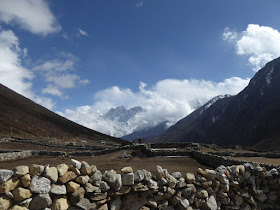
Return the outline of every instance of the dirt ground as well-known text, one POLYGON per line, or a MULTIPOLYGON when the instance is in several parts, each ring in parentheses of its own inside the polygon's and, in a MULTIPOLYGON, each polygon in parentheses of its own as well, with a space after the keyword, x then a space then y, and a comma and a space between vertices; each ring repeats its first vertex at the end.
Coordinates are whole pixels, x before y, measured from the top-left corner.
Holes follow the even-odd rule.
POLYGON ((58 148, 54 148, 43 146, 35 145, 24 143, 7 142, 0 142, 0 149, 7 150, 41 150, 54 151, 52 150, 59 151, 69 151, 71 150, 67 150, 58 148))
MULTIPOLYGON (((196 173, 198 167, 203 168, 210 168, 200 164, 192 158, 188 157, 181 157, 167 158, 163 157, 147 158, 141 158, 135 157, 128 159, 121 158, 122 151, 113 153, 107 154, 94 157, 41 157, 31 157, 23 159, 12 161, 0 162, 0 169, 12 169, 17 166, 23 165, 40 164, 44 165, 48 164, 51 166, 56 166, 61 163, 70 164, 70 159, 73 158, 79 160, 83 160, 87 162, 92 165, 96 165, 98 169, 102 171, 107 170, 113 169, 120 173, 120 169, 126 166, 131 166, 135 170, 141 169, 145 169, 150 171, 154 171, 157 165, 159 165, 166 169, 168 169, 169 173, 178 171, 184 174, 188 172, 196 173)), ((130 150, 125 152, 130 153, 130 150)))

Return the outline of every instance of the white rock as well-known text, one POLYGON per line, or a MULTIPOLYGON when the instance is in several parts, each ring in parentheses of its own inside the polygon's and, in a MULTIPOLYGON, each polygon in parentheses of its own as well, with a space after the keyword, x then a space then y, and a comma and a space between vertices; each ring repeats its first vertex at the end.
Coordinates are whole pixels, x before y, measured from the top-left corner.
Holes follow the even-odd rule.
POLYGON ((212 194, 207 200, 206 205, 207 203, 208 208, 211 210, 217 210, 218 208, 216 200, 214 196, 212 194))
POLYGON ((30 190, 35 193, 48 193, 50 191, 51 187, 51 181, 48 179, 44 177, 40 177, 36 175, 32 178, 30 186, 30 190))
POLYGON ((73 159, 70 160, 71 166, 72 164, 75 168, 80 169, 81 169, 82 163, 80 161, 73 159))

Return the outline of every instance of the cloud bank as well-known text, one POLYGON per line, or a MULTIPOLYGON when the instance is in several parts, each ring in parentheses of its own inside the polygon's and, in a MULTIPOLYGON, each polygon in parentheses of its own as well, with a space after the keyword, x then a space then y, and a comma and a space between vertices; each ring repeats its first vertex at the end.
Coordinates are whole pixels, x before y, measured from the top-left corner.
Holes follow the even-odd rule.
POLYGON ((250 65, 252 66, 254 71, 258 71, 260 69, 268 62, 280 56, 280 32, 277 30, 267 26, 260 26, 256 24, 249 24, 246 30, 240 33, 237 32, 227 27, 224 31, 223 35, 223 39, 228 41, 234 45, 236 50, 237 55, 242 55, 249 56, 248 60, 250 65))
POLYGON ((35 34, 40 34, 45 35, 59 31, 61 27, 52 13, 49 8, 47 4, 44 0, 0 0, 0 21, 4 22, 7 24, 15 24, 19 25, 22 29, 27 30, 35 34))
POLYGON ((184 80, 168 79, 157 82, 154 86, 148 87, 145 83, 141 82, 138 91, 134 92, 130 89, 124 89, 114 86, 96 93, 94 97, 96 102, 93 106, 88 105, 79 107, 74 110, 67 109, 62 112, 58 112, 59 114, 92 129, 111 135, 119 137, 144 128, 154 126, 164 121, 170 121, 172 125, 179 120, 186 116, 209 100, 218 95, 225 94, 235 95, 248 85, 250 79, 243 79, 236 77, 232 77, 218 83, 204 80, 184 80), (137 114, 134 118, 130 119, 126 124, 124 124, 104 118, 103 116, 110 108, 119 106, 123 105, 128 109, 136 106, 140 106, 146 111, 137 114))

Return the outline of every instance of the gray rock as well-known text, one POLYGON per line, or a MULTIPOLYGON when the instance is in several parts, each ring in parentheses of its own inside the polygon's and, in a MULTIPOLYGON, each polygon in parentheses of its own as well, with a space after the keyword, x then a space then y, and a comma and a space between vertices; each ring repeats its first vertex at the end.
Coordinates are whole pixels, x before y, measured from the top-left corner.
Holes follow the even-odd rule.
POLYGON ((13 176, 14 172, 12 170, 0 169, 0 184, 7 181, 8 180, 13 176))
POLYGON ((110 203, 110 210, 120 210, 122 201, 120 200, 122 199, 114 199, 116 200, 112 200, 110 203))
POLYGON ((53 184, 51 188, 51 193, 58 195, 65 195, 67 193, 65 185, 57 185, 53 184))
POLYGON ((44 177, 40 177, 36 175, 32 178, 30 186, 30 190, 35 193, 48 193, 50 191, 51 187, 51 181, 48 179, 44 177))
POLYGON ((102 180, 102 174, 98 169, 90 178, 89 182, 96 186, 99 186, 102 180))
POLYGON ((134 184, 134 173, 126 173, 128 174, 123 174, 121 175, 122 179, 122 185, 129 185, 127 186, 132 185, 134 184))
POLYGON ((75 206, 80 208, 84 210, 88 210, 91 209, 91 203, 88 199, 84 198, 80 199, 80 200, 75 206))
POLYGON ((50 194, 39 194, 33 198, 30 203, 29 208, 29 209, 34 210, 44 209, 44 208, 48 207, 52 204, 52 200, 50 196, 48 195, 50 194))
POLYGON ((143 181, 144 177, 144 174, 142 170, 138 170, 134 172, 134 180, 135 182, 139 182, 143 181))
POLYGON ((72 164, 75 168, 80 169, 81 169, 82 163, 80 161, 73 159, 70 160, 71 166, 72 164))
POLYGON ((173 172, 171 175, 176 179, 178 179, 182 177, 182 176, 181 172, 173 172))
POLYGON ((103 192, 105 192, 109 190, 110 188, 110 186, 106 183, 108 182, 101 181, 100 186, 100 190, 103 192))
POLYGON ((151 172, 148 171, 144 169, 142 170, 144 174, 144 179, 145 181, 149 181, 152 177, 152 176, 151 172))

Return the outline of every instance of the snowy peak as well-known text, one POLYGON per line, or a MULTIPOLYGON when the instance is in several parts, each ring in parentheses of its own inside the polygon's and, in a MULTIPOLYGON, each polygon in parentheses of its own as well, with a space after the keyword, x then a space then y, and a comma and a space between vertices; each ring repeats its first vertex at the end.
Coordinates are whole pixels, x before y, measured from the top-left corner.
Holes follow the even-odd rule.
POLYGON ((206 110, 210 107, 220 99, 231 97, 231 95, 227 94, 223 95, 219 95, 215 97, 209 101, 204 105, 201 107, 200 114, 204 114, 202 113, 206 110))
POLYGON ((132 108, 128 110, 123 106, 118 106, 120 107, 112 108, 104 115, 105 118, 116 121, 122 122, 126 122, 130 119, 134 117, 136 114, 144 111, 142 107, 141 106, 137 106, 132 108))

